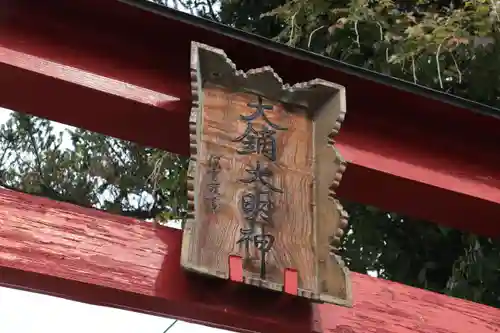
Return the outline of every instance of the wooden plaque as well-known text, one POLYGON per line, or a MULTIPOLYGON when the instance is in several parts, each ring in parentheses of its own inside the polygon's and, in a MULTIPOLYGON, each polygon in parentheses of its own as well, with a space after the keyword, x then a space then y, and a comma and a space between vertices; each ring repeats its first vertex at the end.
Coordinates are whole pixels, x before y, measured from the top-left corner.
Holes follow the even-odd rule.
POLYGON ((342 261, 335 253, 344 229, 347 225, 347 215, 335 197, 335 190, 347 165, 334 147, 334 137, 338 132, 345 113, 345 88, 336 84, 318 79, 292 86, 285 85, 271 68, 265 67, 244 72, 238 71, 222 50, 197 43, 192 43, 191 69, 193 104, 190 120, 191 159, 188 178, 189 215, 184 230, 181 264, 188 270, 306 297, 313 300, 351 306, 351 293, 349 273, 342 261))

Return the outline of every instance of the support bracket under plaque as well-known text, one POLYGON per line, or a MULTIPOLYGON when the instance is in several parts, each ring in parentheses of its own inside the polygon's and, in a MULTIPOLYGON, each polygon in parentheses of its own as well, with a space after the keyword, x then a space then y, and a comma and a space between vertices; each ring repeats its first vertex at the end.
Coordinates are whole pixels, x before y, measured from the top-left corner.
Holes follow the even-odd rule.
POLYGON ((240 72, 222 50, 194 42, 191 51, 191 83, 193 103, 190 119, 190 135, 191 157, 188 174, 188 219, 184 228, 181 263, 184 268, 196 272, 296 295, 318 301, 350 306, 352 302, 349 272, 336 252, 347 224, 347 214, 334 195, 347 165, 333 144, 345 115, 345 87, 319 79, 291 86, 283 84, 279 76, 269 66, 240 72))

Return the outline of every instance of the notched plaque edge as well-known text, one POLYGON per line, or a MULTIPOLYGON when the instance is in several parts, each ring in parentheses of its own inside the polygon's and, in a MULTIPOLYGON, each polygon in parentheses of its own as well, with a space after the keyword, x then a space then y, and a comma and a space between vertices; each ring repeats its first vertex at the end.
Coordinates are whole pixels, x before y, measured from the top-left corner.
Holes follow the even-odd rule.
MULTIPOLYGON (((188 206, 182 242, 181 265, 187 270, 222 278, 229 279, 229 272, 213 272, 206 268, 193 265, 189 257, 189 249, 193 226, 196 222, 197 214, 196 210, 198 194, 195 184, 197 183, 196 165, 200 155, 198 144, 201 133, 197 130, 201 127, 202 88, 205 83, 209 82, 214 85, 228 88, 238 87, 241 92, 252 93, 268 99, 309 109, 314 114, 327 103, 335 93, 340 99, 340 111, 327 138, 330 148, 334 150, 336 158, 335 162, 340 164, 330 188, 329 198, 333 203, 340 216, 339 225, 332 236, 333 240, 329 247, 330 259, 335 261, 343 273, 346 284, 346 298, 340 298, 299 288, 297 295, 309 298, 313 301, 331 303, 348 307, 352 306, 352 288, 349 271, 342 259, 338 254, 338 248, 345 229, 348 225, 348 215, 339 201, 336 197, 336 189, 340 183, 347 163, 335 147, 335 137, 339 131, 346 114, 345 97, 345 87, 322 79, 316 79, 291 85, 283 83, 282 79, 270 66, 266 66, 246 71, 238 70, 236 66, 227 56, 223 50, 197 42, 191 42, 190 76, 192 99, 192 105, 189 118, 190 152, 190 158, 187 178, 188 200, 188 206)), ((267 286, 266 281, 261 281, 258 285, 273 290, 278 290, 275 282, 267 286)), ((243 284, 257 285, 248 278, 243 278, 243 284)))
MULTIPOLYGON (((331 141, 331 148, 335 151, 336 159, 336 163, 339 163, 339 168, 335 174, 334 181, 330 186, 329 200, 333 201, 333 203, 339 215, 339 225, 333 237, 333 241, 330 245, 330 252, 331 260, 335 260, 343 273, 345 279, 346 295, 345 299, 332 296, 328 294, 321 293, 319 297, 320 301, 328 303, 351 307, 353 306, 352 289, 352 285, 350 277, 350 272, 341 256, 339 254, 339 247, 341 244, 341 239, 344 235, 344 230, 347 230, 349 215, 336 196, 336 190, 340 184, 344 173, 347 167, 347 163, 340 153, 334 146, 334 141, 331 141)), ((342 113, 342 120, 337 119, 337 123, 331 134, 332 140, 338 133, 345 114, 345 110, 342 113)))

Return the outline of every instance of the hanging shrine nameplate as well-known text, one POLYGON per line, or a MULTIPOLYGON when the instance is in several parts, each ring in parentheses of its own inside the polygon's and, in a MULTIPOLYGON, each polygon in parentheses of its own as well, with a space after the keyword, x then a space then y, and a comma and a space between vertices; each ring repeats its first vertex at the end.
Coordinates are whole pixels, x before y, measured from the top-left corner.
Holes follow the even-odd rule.
POLYGON ((333 140, 345 115, 345 89, 341 86, 319 79, 289 87, 283 84, 269 66, 244 73, 236 70, 234 65, 221 50, 197 43, 192 43, 191 70, 193 105, 190 120, 191 159, 188 177, 189 214, 184 230, 182 253, 182 266, 192 271, 309 298, 313 300, 346 305, 351 305, 349 272, 335 252, 347 223, 347 215, 334 195, 345 168, 345 163, 335 148, 333 140))

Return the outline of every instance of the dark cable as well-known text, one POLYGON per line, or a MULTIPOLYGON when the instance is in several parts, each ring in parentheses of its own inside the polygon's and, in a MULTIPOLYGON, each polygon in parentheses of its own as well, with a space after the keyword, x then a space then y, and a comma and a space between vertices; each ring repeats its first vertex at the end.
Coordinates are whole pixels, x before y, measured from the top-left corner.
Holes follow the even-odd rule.
POLYGON ((178 321, 176 318, 166 329, 163 333, 167 333, 178 321))

